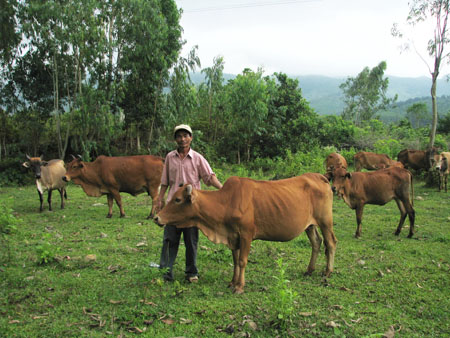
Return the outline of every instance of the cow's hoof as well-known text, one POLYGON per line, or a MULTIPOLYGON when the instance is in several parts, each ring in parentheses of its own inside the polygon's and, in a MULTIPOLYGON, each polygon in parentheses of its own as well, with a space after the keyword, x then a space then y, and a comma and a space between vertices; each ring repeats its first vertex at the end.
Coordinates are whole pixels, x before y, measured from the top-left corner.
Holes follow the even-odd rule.
POLYGON ((243 294, 244 292, 243 288, 239 287, 236 287, 233 291, 234 294, 243 294))
POLYGON ((399 236, 400 232, 401 231, 397 231, 393 234, 395 234, 395 236, 399 236))
POLYGON ((413 234, 411 233, 406 237, 408 238, 412 238, 413 236, 413 234))
POLYGON ((119 218, 126 218, 126 215, 124 214, 119 216, 121 217, 119 218))
POLYGON ((112 214, 109 214, 105 217, 107 218, 111 218, 112 216, 112 214))

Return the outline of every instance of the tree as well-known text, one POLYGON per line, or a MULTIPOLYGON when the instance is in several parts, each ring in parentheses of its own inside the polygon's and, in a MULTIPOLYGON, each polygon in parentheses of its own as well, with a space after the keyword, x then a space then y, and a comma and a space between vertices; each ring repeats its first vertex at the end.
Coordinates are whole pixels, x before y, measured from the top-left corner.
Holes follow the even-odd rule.
POLYGON ((346 81, 340 85, 340 89, 343 90, 345 107, 342 113, 344 119, 351 120, 359 127, 363 121, 370 121, 378 111, 385 109, 397 100, 397 95, 393 98, 387 98, 386 95, 389 83, 389 79, 384 77, 384 73, 386 69, 386 61, 381 61, 379 65, 371 69, 366 67, 354 78, 349 76, 346 81))
MULTIPOLYGON (((433 61, 433 67, 431 67, 425 59, 419 54, 421 58, 425 63, 431 75, 431 81, 432 117, 432 121, 430 135, 429 148, 433 147, 435 142, 438 116, 436 90, 437 88, 437 80, 440 73, 440 69, 441 65, 444 60, 450 61, 450 53, 445 52, 445 48, 450 39, 450 35, 448 27, 448 23, 450 0, 413 0, 410 4, 410 11, 407 19, 407 23, 413 26, 429 19, 435 20, 434 32, 433 36, 428 42, 427 50, 429 55, 433 61)), ((391 32, 395 37, 403 38, 403 34, 395 23, 391 32)))
POLYGON ((415 103, 407 108, 407 113, 406 115, 411 124, 414 128, 417 128, 423 125, 424 120, 426 120, 428 113, 428 108, 426 104, 427 103, 421 102, 419 103, 415 103))
POLYGON ((16 31, 15 20, 16 14, 15 10, 17 6, 17 0, 0 0, 0 63, 8 64, 11 60, 13 56, 14 52, 13 51, 19 42, 20 38, 18 33, 16 31))
POLYGON ((242 74, 240 74, 234 79, 229 81, 228 85, 229 95, 229 108, 231 111, 231 120, 229 138, 231 142, 237 146, 238 163, 240 163, 241 156, 241 151, 244 150, 246 160, 249 161, 251 156, 251 151, 252 145, 255 139, 263 130, 263 123, 267 115, 268 110, 267 106, 268 100, 267 86, 262 76, 263 72, 260 68, 256 73, 249 69, 245 69, 242 74))
POLYGON ((207 136, 209 141, 215 142, 217 136, 218 120, 218 109, 220 93, 223 88, 223 78, 224 60, 222 56, 219 56, 214 58, 212 67, 209 67, 202 70, 202 73, 204 73, 206 78, 206 86, 208 94, 208 109, 209 123, 207 136), (213 120, 215 121, 213 126, 213 120))

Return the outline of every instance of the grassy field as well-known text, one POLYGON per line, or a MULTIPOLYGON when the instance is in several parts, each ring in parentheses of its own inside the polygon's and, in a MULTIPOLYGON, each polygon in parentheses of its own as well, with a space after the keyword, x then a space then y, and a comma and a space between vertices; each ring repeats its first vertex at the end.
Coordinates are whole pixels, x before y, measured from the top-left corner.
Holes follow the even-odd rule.
POLYGON ((175 268, 175 283, 163 283, 159 269, 150 266, 150 262, 159 262, 163 230, 146 219, 152 202, 144 195, 133 197, 123 194, 126 218, 120 219, 115 205, 113 218, 107 219, 106 197, 96 198, 87 197, 80 187, 71 184, 68 188, 68 199, 65 210, 59 209, 59 194, 53 194, 54 211, 38 212, 39 202, 35 187, 15 188, 0 188, 0 205, 9 207, 19 222, 13 232, 4 236, 0 243, 0 336, 11 337, 201 337, 314 337, 393 337, 450 337, 450 193, 438 192, 424 187, 423 183, 415 182, 416 233, 413 239, 407 239, 409 221, 399 237, 393 236, 400 214, 394 201, 384 206, 366 206, 361 240, 353 238, 356 228, 355 213, 335 197, 334 206, 335 233, 338 239, 334 274, 326 280, 320 275, 325 268, 323 249, 317 261, 317 271, 310 277, 304 276, 312 249, 305 233, 289 243, 255 241, 252 246, 246 276, 247 284, 243 295, 235 295, 226 287, 232 276, 231 250, 222 245, 215 245, 200 234, 198 262, 201 275, 197 285, 184 282, 184 246, 181 246, 175 268))

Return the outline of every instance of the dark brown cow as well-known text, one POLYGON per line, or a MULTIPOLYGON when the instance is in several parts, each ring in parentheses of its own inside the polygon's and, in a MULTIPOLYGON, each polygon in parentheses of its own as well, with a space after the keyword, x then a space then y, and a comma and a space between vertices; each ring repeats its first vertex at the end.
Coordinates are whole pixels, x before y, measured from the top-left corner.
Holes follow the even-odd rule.
POLYGON ((62 177, 65 173, 64 161, 56 159, 44 162, 42 157, 31 157, 27 155, 28 161, 22 164, 24 167, 32 169, 35 175, 36 181, 36 185, 40 200, 40 211, 43 212, 43 194, 47 189, 48 193, 48 198, 49 210, 52 211, 52 204, 51 199, 53 190, 58 190, 61 197, 61 209, 64 209, 65 205, 65 199, 67 199, 66 184, 62 179, 62 177))
POLYGON ((325 167, 327 172, 331 171, 336 168, 342 167, 347 169, 348 167, 346 159, 341 155, 335 152, 328 155, 324 162, 325 167))
POLYGON ((315 269, 315 264, 322 240, 317 230, 319 226, 323 235, 326 248, 327 264, 325 275, 329 276, 333 270, 335 250, 337 241, 333 231, 333 223, 332 208, 333 196, 328 182, 324 176, 319 174, 308 173, 297 177, 275 181, 258 181, 247 178, 230 177, 219 191, 209 191, 195 190, 188 184, 179 189, 171 200, 155 217, 155 221, 159 226, 174 225, 179 228, 197 226, 211 242, 225 244, 233 251, 234 273, 230 286, 234 288, 234 293, 242 293, 245 285, 245 270, 252 241, 257 239, 272 241, 289 241, 306 231, 312 246, 312 253, 306 274, 311 274, 315 269))
POLYGON ((413 196, 412 174, 404 168, 392 167, 393 168, 383 169, 373 172, 358 172, 350 173, 343 169, 337 169, 334 174, 332 188, 335 193, 340 197, 342 197, 348 206, 356 211, 357 227, 355 235, 357 238, 361 236, 361 224, 364 206, 367 204, 383 205, 394 199, 396 202, 401 214, 400 221, 395 234, 399 236, 407 214, 410 222, 410 231, 408 237, 412 238, 414 231, 415 212, 409 194, 411 189, 413 196))
POLYGON ((428 170, 432 167, 433 157, 437 152, 436 148, 432 148, 425 151, 417 150, 405 149, 399 152, 397 156, 397 160, 403 164, 406 169, 421 170, 428 170))
POLYGON ((125 213, 122 204, 120 192, 124 192, 135 196, 146 191, 152 197, 152 208, 148 218, 152 218, 156 206, 154 202, 158 195, 163 167, 163 159, 152 155, 140 155, 138 156, 132 156, 114 157, 100 156, 93 162, 84 162, 79 158, 73 160, 67 166, 67 171, 63 179, 67 182, 71 180, 76 184, 81 185, 84 191, 88 196, 99 197, 106 194, 108 201, 109 211, 107 215, 109 219, 112 215, 112 211, 113 201, 115 200, 120 210, 120 217, 125 217, 125 213))
POLYGON ((380 154, 369 152, 359 152, 354 155, 354 159, 355 171, 359 172, 363 169, 372 170, 376 170, 388 168, 393 166, 402 167, 404 166, 399 162, 392 160, 388 155, 384 154, 380 154))

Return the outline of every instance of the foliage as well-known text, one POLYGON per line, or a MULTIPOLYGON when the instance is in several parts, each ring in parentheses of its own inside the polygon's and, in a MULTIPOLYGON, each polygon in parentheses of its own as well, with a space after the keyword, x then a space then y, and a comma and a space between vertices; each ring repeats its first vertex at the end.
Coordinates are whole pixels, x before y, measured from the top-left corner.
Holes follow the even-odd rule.
POLYGON ((277 281, 272 295, 273 297, 271 305, 276 309, 276 318, 275 323, 280 326, 284 330, 290 326, 291 322, 295 309, 295 303, 298 293, 293 290, 290 285, 291 282, 287 279, 286 274, 286 266, 283 262, 282 258, 279 258, 276 262, 279 274, 277 276, 273 276, 277 281))
POLYGON ((52 234, 47 233, 45 234, 44 234, 41 240, 36 247, 37 263, 40 264, 45 264, 50 263, 56 261, 58 255, 61 251, 61 248, 51 242, 52 238, 52 234))
POLYGON ((439 133, 448 134, 446 135, 450 134, 450 110, 449 112, 441 118, 439 120, 437 132, 439 133))
POLYGON ((17 230, 17 225, 19 224, 20 220, 16 218, 13 214, 13 210, 9 207, 6 206, 6 201, 0 201, 0 242, 2 246, 5 250, 2 254, 6 252, 7 256, 7 260, 9 261, 11 257, 10 247, 9 243, 10 243, 9 237, 17 230))
POLYGON ((378 111, 385 109, 394 102, 396 101, 397 97, 391 98, 387 98, 386 94, 388 87, 389 79, 384 77, 384 73, 386 69, 386 62, 383 61, 377 66, 371 69, 366 67, 354 78, 349 76, 346 81, 340 85, 344 95, 344 101, 346 106, 342 114, 343 118, 354 122, 357 126, 361 125, 363 121, 367 121, 373 118, 378 111))
POLYGON ((409 107, 408 107, 406 116, 411 123, 411 125, 417 128, 424 125, 424 122, 427 118, 429 114, 428 113, 428 109, 426 103, 422 102, 418 102, 420 103, 415 103, 409 107))

